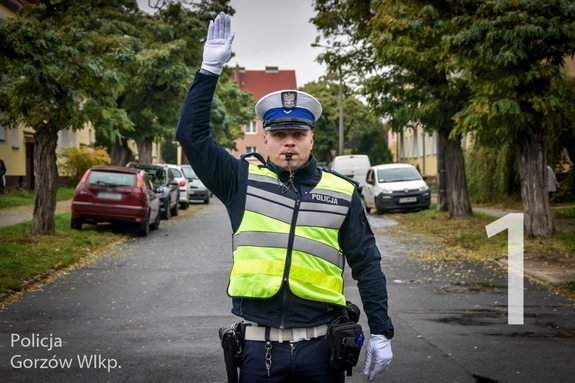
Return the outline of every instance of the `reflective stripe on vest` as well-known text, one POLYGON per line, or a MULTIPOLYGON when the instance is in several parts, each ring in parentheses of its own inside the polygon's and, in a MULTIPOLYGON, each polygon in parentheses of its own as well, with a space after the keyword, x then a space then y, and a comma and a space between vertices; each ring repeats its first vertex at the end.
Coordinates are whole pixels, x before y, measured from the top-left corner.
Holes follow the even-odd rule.
POLYGON ((315 188, 299 200, 296 194, 290 190, 283 195, 279 189, 277 176, 269 170, 250 165, 249 170, 246 206, 240 226, 232 238, 234 263, 228 288, 228 294, 233 297, 268 298, 274 296, 280 289, 284 279, 288 280, 290 290, 299 297, 316 301, 345 305, 345 298, 343 294, 343 279, 344 257, 338 244, 338 233, 348 213, 354 188, 351 183, 330 173, 322 172, 322 178, 315 188))

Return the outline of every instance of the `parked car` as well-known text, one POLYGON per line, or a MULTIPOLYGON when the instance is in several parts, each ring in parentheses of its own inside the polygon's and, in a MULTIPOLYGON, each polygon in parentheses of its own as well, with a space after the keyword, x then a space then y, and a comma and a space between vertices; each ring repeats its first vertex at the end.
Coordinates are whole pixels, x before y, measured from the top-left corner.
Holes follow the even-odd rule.
POLYGON ((174 179, 178 182, 179 186, 179 197, 180 207, 184 210, 188 208, 189 204, 190 194, 191 188, 190 183, 184 174, 182 167, 178 165, 167 164, 166 166, 169 168, 169 172, 171 172, 174 179))
POLYGON ((388 164, 374 166, 369 169, 366 176, 366 183, 361 195, 365 206, 368 213, 373 207, 379 215, 394 210, 414 210, 429 209, 431 200, 429 188, 425 182, 426 176, 421 176, 419 172, 414 166, 407 164, 388 164))
POLYGON ((158 194, 161 204, 160 213, 162 219, 169 219, 170 215, 177 216, 179 211, 179 184, 174 178, 168 167, 164 165, 148 165, 131 162, 126 165, 128 167, 145 170, 154 186, 159 191, 158 194))
POLYGON ((366 177, 367 172, 371 166, 371 165, 368 155, 344 155, 340 156, 336 156, 328 167, 332 170, 356 181, 359 183, 358 192, 360 195, 365 185, 366 177))
POLYGON ((72 215, 71 224, 72 229, 81 230, 83 223, 114 222, 122 222, 136 225, 138 234, 144 236, 148 235, 150 229, 157 229, 160 224, 160 200, 146 172, 142 170, 115 166, 99 166, 88 169, 77 186, 74 195, 71 208, 72 215))
POLYGON ((202 200, 205 204, 209 203, 211 193, 199 179, 190 165, 180 165, 182 170, 184 174, 188 180, 190 185, 190 194, 189 199, 190 201, 197 200, 202 200))

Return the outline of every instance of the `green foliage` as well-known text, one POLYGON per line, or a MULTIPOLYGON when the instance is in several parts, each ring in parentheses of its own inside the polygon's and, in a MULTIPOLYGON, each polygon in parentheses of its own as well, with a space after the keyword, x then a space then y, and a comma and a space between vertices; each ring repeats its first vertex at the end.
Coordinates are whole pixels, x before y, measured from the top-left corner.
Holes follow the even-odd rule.
POLYGON ((236 150, 235 141, 237 139, 243 137, 242 125, 247 124, 255 118, 255 113, 254 108, 256 101, 252 93, 239 90, 239 86, 235 80, 231 80, 230 75, 233 71, 226 66, 219 79, 213 99, 210 123, 212 135, 223 147, 236 150))
MULTIPOLYGON (((5 192, 4 194, 0 195, 0 209, 22 206, 29 205, 33 205, 35 200, 35 194, 34 190, 29 190, 21 188, 13 188, 10 190, 5 192)), ((63 201, 72 199, 75 189, 76 188, 58 187, 57 194, 56 201, 63 201)))
POLYGON ((514 148, 510 145, 496 146, 483 146, 477 143, 468 148, 465 153, 465 165, 466 169, 468 193, 471 201, 475 203, 497 203, 502 201, 513 195, 518 195, 520 191, 519 173, 517 167, 517 160, 514 148))
POLYGON ((171 164, 176 164, 177 162, 177 145, 172 142, 172 140, 167 139, 162 142, 160 147, 161 155, 162 160, 166 163, 171 164))
POLYGON ((473 95, 469 104, 456 115, 457 131, 462 132, 474 130, 479 141, 492 143, 505 142, 509 143, 522 135, 529 135, 535 129, 553 130, 551 122, 555 114, 560 113, 568 107, 565 100, 573 89, 563 82, 561 74, 565 57, 575 54, 575 25, 573 21, 575 6, 571 0, 521 0, 512 2, 500 0, 482 1, 459 0, 452 3, 466 5, 466 12, 454 20, 458 27, 458 32, 444 38, 445 45, 456 59, 457 64, 463 69, 463 77, 469 82, 473 95))
POLYGON ((369 155, 368 156, 372 165, 390 163, 393 161, 393 157, 387 141, 384 136, 385 132, 382 125, 374 127, 369 131, 361 135, 359 145, 353 151, 352 153, 369 155))
POLYGON ((134 10, 134 1, 81 1, 77 0, 64 2, 46 1, 39 5, 31 4, 21 8, 17 18, 0 18, 0 44, 4 53, 0 56, 0 73, 4 73, 0 81, 0 108, 3 112, 2 125, 14 126, 17 122, 33 128, 37 131, 43 130, 53 132, 66 128, 81 129, 89 121, 93 122, 99 131, 110 137, 115 136, 117 125, 128 129, 132 126, 124 110, 116 108, 115 100, 122 88, 124 76, 117 66, 127 48, 126 39, 118 35, 112 36, 109 32, 117 23, 109 18, 111 9, 128 13, 134 10))
MULTIPOLYGON (((314 133, 314 144, 312 152, 319 161, 331 162, 331 152, 337 148, 339 140, 339 83, 326 77, 317 81, 311 82, 299 89, 314 96, 321 103, 323 110, 322 115, 315 124, 314 133)), ((382 125, 363 103, 357 98, 350 94, 348 88, 345 86, 343 106, 344 116, 344 143, 349 141, 354 137, 359 137, 366 133, 372 132, 377 130, 381 131, 382 125)))
POLYGON ((70 213, 57 215, 55 219, 57 235, 53 236, 42 235, 30 236, 30 222, 22 223, 0 229, 0 294, 26 290, 28 286, 25 282, 36 276, 56 270, 68 267, 83 258, 88 257, 107 246, 119 243, 127 236, 123 235, 115 235, 112 231, 112 226, 106 225, 97 226, 92 229, 74 230, 70 228, 70 213))
POLYGON ((58 154, 60 158, 64 159, 60 166, 63 173, 67 175, 70 185, 75 185, 79 182, 86 171, 95 166, 111 165, 110 157, 104 148, 96 148, 96 149, 84 147, 77 148, 73 147, 65 149, 58 154))

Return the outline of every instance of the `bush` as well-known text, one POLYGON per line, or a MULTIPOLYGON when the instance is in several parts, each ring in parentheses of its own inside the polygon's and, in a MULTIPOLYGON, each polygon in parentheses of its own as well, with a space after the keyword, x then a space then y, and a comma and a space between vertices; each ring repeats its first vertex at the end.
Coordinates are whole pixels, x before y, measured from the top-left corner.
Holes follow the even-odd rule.
POLYGON ((78 148, 72 147, 63 150, 59 155, 59 157, 65 159, 59 168, 69 177, 70 185, 76 185, 87 170, 95 166, 111 165, 111 160, 109 155, 105 149, 101 147, 97 148, 88 148, 84 147, 78 148))
POLYGON ((511 145, 505 145, 497 147, 485 147, 476 143, 465 151, 465 163, 468 191, 471 202, 476 203, 496 203, 506 199, 510 196, 516 195, 520 195, 520 181, 516 156, 515 151, 511 145))

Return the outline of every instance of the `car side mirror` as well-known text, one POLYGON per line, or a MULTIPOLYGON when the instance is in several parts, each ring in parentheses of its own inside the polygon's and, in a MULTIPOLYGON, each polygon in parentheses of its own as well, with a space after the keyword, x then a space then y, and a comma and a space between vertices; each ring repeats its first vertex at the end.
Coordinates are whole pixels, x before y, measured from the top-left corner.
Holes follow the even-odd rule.
POLYGON ((366 180, 367 183, 373 185, 374 185, 374 180, 370 178, 371 179, 366 180))
POLYGON ((173 180, 169 182, 169 185, 175 186, 179 186, 179 183, 175 180, 173 180))
POLYGON ((422 177, 424 181, 428 179, 429 178, 425 175, 422 176, 422 177))

